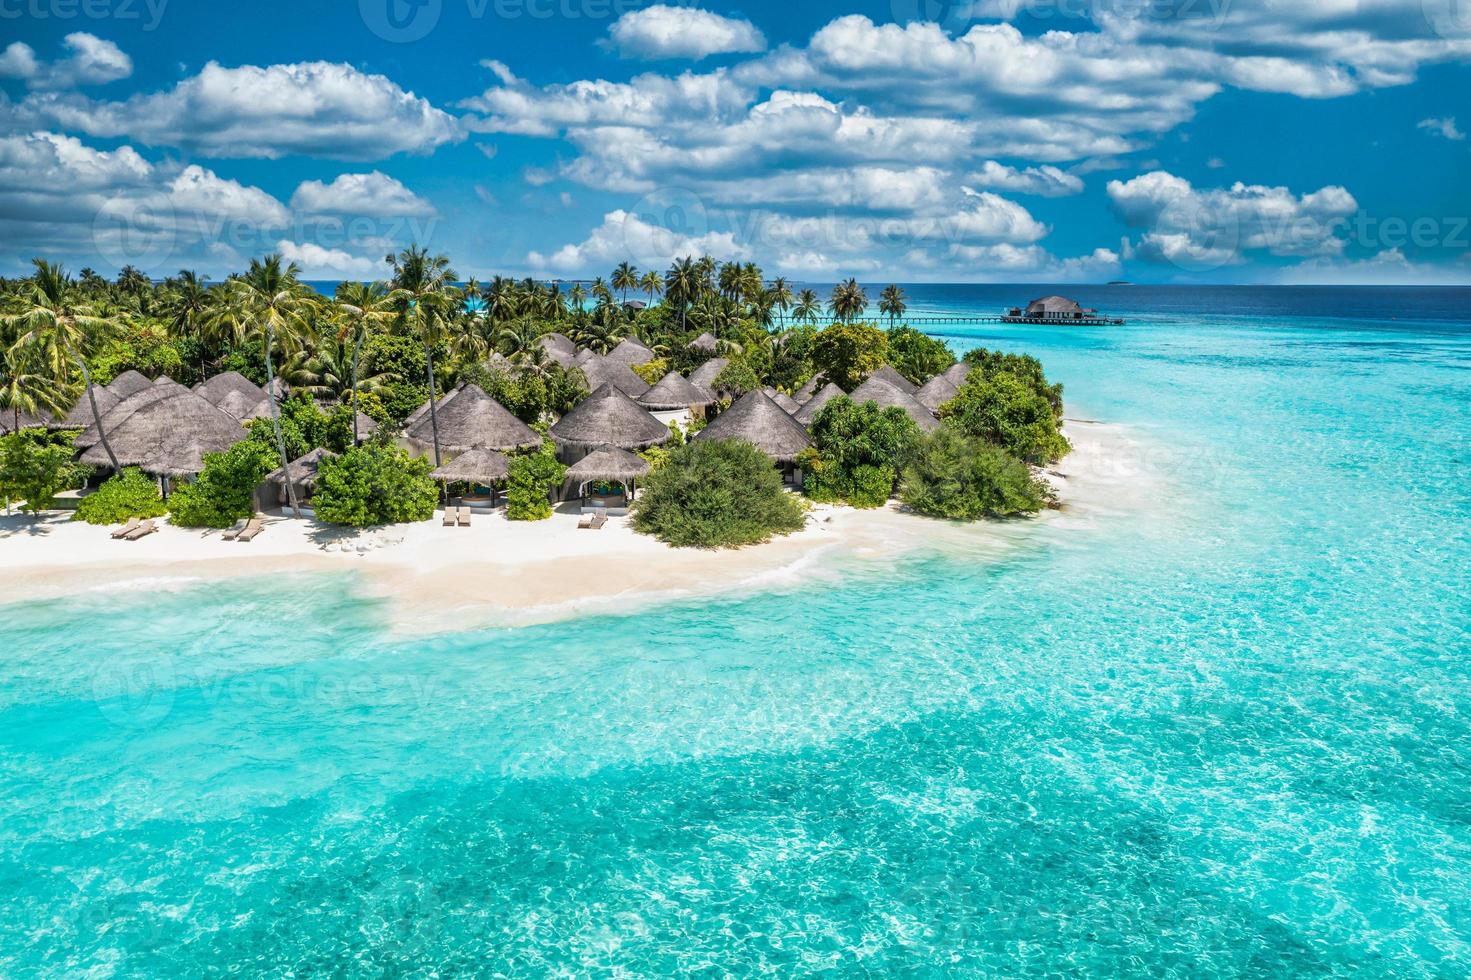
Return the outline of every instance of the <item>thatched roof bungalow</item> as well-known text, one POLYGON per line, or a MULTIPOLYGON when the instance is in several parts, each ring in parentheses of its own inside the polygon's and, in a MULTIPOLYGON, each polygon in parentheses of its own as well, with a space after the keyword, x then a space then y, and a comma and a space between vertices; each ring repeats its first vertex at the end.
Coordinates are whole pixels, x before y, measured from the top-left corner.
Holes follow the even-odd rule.
POLYGON ((438 442, 441 452, 462 453, 475 449, 491 449, 505 451, 539 446, 542 437, 474 384, 466 384, 457 389, 437 405, 433 419, 426 410, 412 426, 406 426, 403 435, 415 452, 433 452, 435 423, 437 418, 438 442))
POLYGON ((629 498, 633 496, 636 480, 650 472, 650 464, 642 458, 626 450, 614 447, 604 446, 596 449, 568 468, 565 479, 563 496, 586 497, 586 487, 591 483, 602 481, 622 484, 629 498))
POLYGON ((722 357, 716 357, 707 361, 694 370, 689 376, 689 380, 697 386, 713 394, 718 394, 715 382, 720 373, 730 364, 729 359, 722 357))
POLYGON ((912 395, 879 378, 871 377, 851 393, 849 397, 856 403, 872 402, 882 408, 893 407, 901 408, 918 426, 922 431, 929 432, 934 431, 940 424, 928 408, 921 403, 912 395))
POLYGON ((121 400, 147 388, 153 383, 138 371, 130 369, 123 372, 105 387, 121 400))
MULTIPOLYGON (((151 390, 122 401, 104 420, 108 440, 121 466, 138 466, 146 472, 160 476, 175 477, 199 474, 204 468, 203 456, 207 453, 224 452, 248 434, 239 421, 194 393, 182 388, 175 392, 164 389, 160 397, 151 399, 144 397, 158 389, 151 390)), ((81 462, 104 467, 111 464, 100 440, 96 440, 80 455, 81 462)))
POLYGON ((747 393, 729 407, 692 438, 699 440, 739 439, 750 443, 779 463, 792 463, 799 453, 813 444, 805 429, 765 393, 759 390, 747 393))
POLYGON ((673 435, 668 428, 616 386, 605 382, 550 427, 550 434, 556 444, 577 458, 602 446, 633 450, 667 442, 673 435))
POLYGON ((577 364, 587 381, 589 390, 594 390, 605 384, 611 384, 631 398, 640 398, 649 391, 651 386, 636 374, 628 363, 607 357, 592 354, 586 359, 577 364))
POLYGON ((1012 316, 1020 315, 1026 318, 1048 321, 1061 321, 1085 319, 1098 312, 1094 309, 1084 308, 1074 300, 1056 295, 1049 295, 1033 300, 1021 311, 1014 309, 1010 312, 1012 316))
POLYGON ((794 419, 804 427, 810 427, 822 408, 835 398, 846 396, 840 387, 832 383, 827 383, 793 413, 794 419))
POLYGON ((609 359, 629 365, 639 365, 646 364, 656 359, 654 351, 632 336, 625 338, 606 355, 609 359))
POLYGON ((277 491, 278 502, 283 505, 288 504, 290 500, 286 485, 288 479, 294 487, 298 501, 308 501, 314 492, 321 463, 325 459, 338 455, 323 448, 317 448, 291 462, 288 467, 278 468, 265 476, 264 483, 274 486, 277 491))
POLYGON ((765 394, 780 407, 789 414, 795 413, 800 406, 794 399, 784 393, 773 387, 768 386, 762 389, 765 394))
POLYGON ((708 331, 702 333, 686 345, 688 350, 702 353, 715 354, 718 348, 718 339, 708 331))
POLYGON ((676 371, 671 370, 656 384, 641 396, 636 399, 641 406, 652 411, 676 411, 709 404, 714 399, 709 392, 697 386, 676 371))
POLYGON ((808 379, 793 395, 793 400, 802 405, 811 399, 825 384, 825 379, 819 374, 808 379))
POLYGON ((212 377, 194 388, 195 393, 229 414, 242 421, 270 416, 269 402, 265 390, 235 371, 227 371, 212 377))
POLYGON ((890 365, 884 364, 869 374, 865 380, 876 379, 886 382, 894 387, 911 395, 917 392, 918 386, 910 381, 890 365))
POLYGON ((565 367, 570 366, 575 362, 578 354, 578 349, 572 340, 559 332, 552 332, 537 338, 537 343, 548 359, 556 362, 565 367))
POLYGON ((946 379, 944 373, 933 377, 922 386, 915 395, 916 399, 933 413, 938 414, 942 405, 955 398, 958 394, 958 389, 946 379))
POLYGON ((958 390, 964 384, 972 370, 972 365, 964 361, 959 361, 944 372, 942 377, 958 390))
MULTIPOLYGON (((85 388, 81 393, 75 405, 57 422, 53 424, 53 428, 86 428, 95 422, 91 401, 85 388)), ((116 393, 109 386, 94 386, 93 391, 99 416, 104 416, 122 400, 123 396, 116 393)))
MULTIPOLYGON (((165 383, 151 383, 146 387, 120 400, 111 408, 102 413, 102 429, 111 436, 113 430, 133 414, 152 404, 179 394, 194 394, 180 385, 169 381, 165 383)), ((88 426, 76 437, 75 444, 80 448, 85 449, 99 443, 98 429, 88 412, 82 417, 88 426)))
POLYGON ((509 461, 503 453, 488 449, 476 449, 465 452, 431 472, 431 478, 445 482, 463 482, 487 486, 509 479, 509 461))

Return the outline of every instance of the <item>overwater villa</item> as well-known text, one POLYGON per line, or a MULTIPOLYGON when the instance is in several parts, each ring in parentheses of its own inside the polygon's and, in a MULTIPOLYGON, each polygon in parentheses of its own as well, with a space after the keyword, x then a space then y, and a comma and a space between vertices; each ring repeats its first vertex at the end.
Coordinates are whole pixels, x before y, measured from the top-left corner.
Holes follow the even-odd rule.
POLYGON ((1032 300, 1025 308, 1011 307, 1002 318, 1004 322, 1043 323, 1065 323, 1073 325, 1123 325, 1123 320, 1099 314, 1096 309, 1083 307, 1075 300, 1057 295, 1049 295, 1032 300))

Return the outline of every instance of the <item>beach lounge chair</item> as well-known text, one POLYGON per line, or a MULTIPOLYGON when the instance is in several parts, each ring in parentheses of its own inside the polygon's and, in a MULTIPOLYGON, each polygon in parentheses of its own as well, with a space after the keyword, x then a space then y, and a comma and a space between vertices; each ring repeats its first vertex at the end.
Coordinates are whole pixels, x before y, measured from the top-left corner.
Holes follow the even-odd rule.
POLYGON ((471 527, 471 509, 467 506, 462 506, 458 508, 458 525, 461 527, 471 527))
POLYGON ((591 525, 591 529, 600 530, 606 523, 608 519, 606 514, 598 514, 593 517, 591 525))
POLYGON ((448 506, 444 507, 442 526, 448 527, 457 525, 458 521, 458 507, 448 506))
POLYGON ((153 520, 145 520, 135 528, 124 536, 124 540, 134 541, 157 531, 158 527, 153 520))
POLYGON ((263 522, 257 518, 252 518, 238 534, 235 540, 243 542, 249 542, 263 530, 263 522))
POLYGON ((123 526, 113 531, 110 536, 114 539, 121 539, 125 537, 133 531, 136 530, 140 523, 139 517, 131 517, 123 526))
POLYGON ((232 527, 224 531, 222 535, 224 540, 232 541, 236 539, 241 532, 246 529, 249 519, 241 518, 232 527))

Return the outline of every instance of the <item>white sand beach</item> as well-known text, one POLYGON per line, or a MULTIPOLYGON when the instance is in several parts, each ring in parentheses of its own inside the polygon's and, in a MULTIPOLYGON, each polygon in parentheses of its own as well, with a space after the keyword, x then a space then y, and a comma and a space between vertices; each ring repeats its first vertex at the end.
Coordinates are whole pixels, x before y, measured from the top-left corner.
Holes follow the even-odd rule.
POLYGON ((794 585, 920 550, 957 550, 982 559, 1025 543, 1039 523, 1064 521, 1082 528, 1107 515, 1139 507, 1148 476, 1142 446, 1121 426, 1077 421, 1065 428, 1076 449, 1052 474, 1063 507, 1035 519, 958 525, 901 512, 897 504, 865 512, 842 506, 814 505, 804 530, 762 545, 731 551, 677 550, 632 530, 627 518, 613 518, 600 530, 580 529, 575 508, 568 505, 543 522, 508 522, 501 511, 475 514, 470 528, 443 527, 439 520, 358 531, 273 514, 259 536, 249 543, 225 540, 220 531, 161 526, 158 532, 136 541, 112 541, 108 529, 70 520, 68 513, 0 516, 0 572, 8 599, 54 596, 101 588, 148 587, 153 582, 352 569, 358 572, 366 590, 389 599, 395 624, 401 629, 435 631, 483 625, 520 625, 669 599, 794 585))

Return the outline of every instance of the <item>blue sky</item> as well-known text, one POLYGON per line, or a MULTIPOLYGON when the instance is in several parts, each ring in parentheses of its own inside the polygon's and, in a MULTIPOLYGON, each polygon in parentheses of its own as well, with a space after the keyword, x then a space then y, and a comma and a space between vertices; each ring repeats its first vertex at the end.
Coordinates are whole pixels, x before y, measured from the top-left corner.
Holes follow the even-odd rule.
POLYGON ((820 282, 851 274, 866 281, 1471 282, 1471 0, 908 0, 830 5, 767 2, 650 4, 627 0, 363 0, 359 2, 215 4, 186 0, 0 0, 0 273, 17 274, 38 254, 108 273, 129 262, 161 275, 185 266, 218 276, 269 250, 286 252, 313 278, 381 276, 383 254, 414 239, 451 255, 461 275, 600 275, 625 258, 651 268, 687 252, 758 261, 771 273, 820 282))

